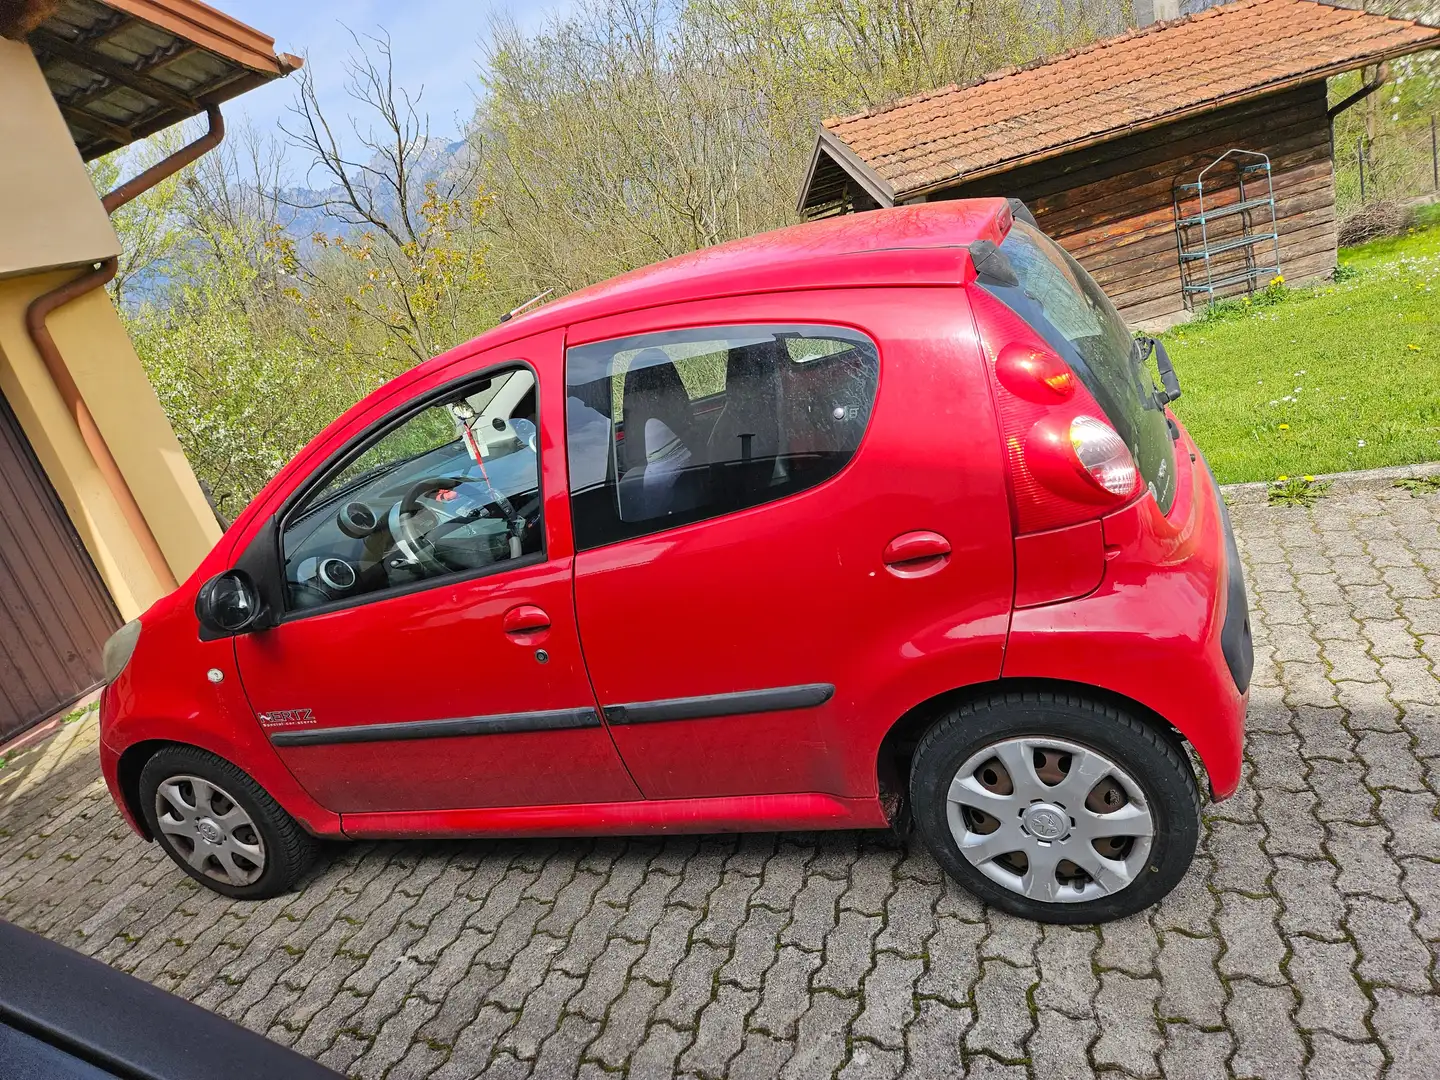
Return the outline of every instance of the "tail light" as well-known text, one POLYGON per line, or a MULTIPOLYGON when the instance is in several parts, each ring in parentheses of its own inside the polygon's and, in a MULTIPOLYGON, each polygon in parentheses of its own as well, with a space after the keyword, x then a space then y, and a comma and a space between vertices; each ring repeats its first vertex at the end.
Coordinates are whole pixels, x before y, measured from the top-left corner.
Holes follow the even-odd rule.
POLYGON ((1089 520, 1132 499, 1143 483, 1137 465, 1121 436, 1105 419, 1099 404, 1067 364, 1024 319, 989 294, 974 289, 971 299, 983 348, 993 371, 997 409, 1008 461, 1017 535, 1053 529, 1089 520))

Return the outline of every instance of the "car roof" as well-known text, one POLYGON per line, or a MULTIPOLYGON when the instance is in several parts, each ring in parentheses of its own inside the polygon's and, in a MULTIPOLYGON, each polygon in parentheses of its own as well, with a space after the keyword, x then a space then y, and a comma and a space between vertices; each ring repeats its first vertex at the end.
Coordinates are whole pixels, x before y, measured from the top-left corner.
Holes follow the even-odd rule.
POLYGON ((843 215, 766 232, 691 252, 625 273, 525 312, 426 364, 423 368, 551 329, 610 315, 667 304, 736 295, 800 289, 907 284, 962 284, 972 272, 966 246, 982 239, 999 243, 1009 230, 1010 205, 1003 197, 944 201, 843 215))

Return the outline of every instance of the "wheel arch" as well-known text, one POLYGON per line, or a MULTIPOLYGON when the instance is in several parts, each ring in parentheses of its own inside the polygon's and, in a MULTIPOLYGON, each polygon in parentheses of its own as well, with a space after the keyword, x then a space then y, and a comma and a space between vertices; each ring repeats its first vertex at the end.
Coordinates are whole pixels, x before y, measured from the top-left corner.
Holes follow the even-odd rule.
POLYGON ((1148 706, 1124 695, 1098 686, 1057 679, 1035 678, 1001 678, 995 680, 959 687, 936 695, 910 709, 893 723, 880 742, 876 760, 877 781, 881 801, 894 826, 903 827, 908 823, 909 811, 908 793, 910 765, 915 749, 925 733, 945 712, 970 702, 1000 694, 1039 692, 1071 696, 1111 706, 1124 711, 1170 740, 1183 750, 1189 743, 1177 728, 1148 706))
POLYGON ((153 841, 154 837, 142 809, 139 792, 140 778, 146 762, 159 751, 167 747, 193 745, 173 740, 152 739, 138 742, 126 748, 117 759, 116 774, 119 788, 130 817, 146 841, 153 841))

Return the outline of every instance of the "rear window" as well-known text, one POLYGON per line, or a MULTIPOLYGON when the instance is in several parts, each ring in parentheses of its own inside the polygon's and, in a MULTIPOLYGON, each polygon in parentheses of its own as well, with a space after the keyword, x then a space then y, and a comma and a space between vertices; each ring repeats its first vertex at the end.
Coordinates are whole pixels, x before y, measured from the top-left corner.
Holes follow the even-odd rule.
POLYGON ((1096 400, 1127 445, 1163 513, 1168 513, 1176 495, 1174 446, 1163 408, 1137 345, 1114 306, 1086 271, 1059 245, 1032 226, 1017 220, 1000 248, 1019 284, 986 273, 982 263, 979 284, 1027 321, 1064 358, 1096 400))

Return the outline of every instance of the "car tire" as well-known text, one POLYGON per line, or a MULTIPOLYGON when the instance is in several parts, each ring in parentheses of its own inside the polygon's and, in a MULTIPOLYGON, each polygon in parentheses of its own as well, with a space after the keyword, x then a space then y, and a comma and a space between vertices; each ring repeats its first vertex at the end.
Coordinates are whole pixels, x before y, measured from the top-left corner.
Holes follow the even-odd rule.
POLYGON ((1160 900, 1183 878, 1193 858, 1200 831, 1200 793, 1192 768, 1178 742, 1116 707, 1072 695, 1038 692, 998 694, 954 708, 939 718, 922 738, 911 763, 910 790, 917 832, 948 874, 984 902, 1026 919, 1061 924, 1103 923, 1141 911, 1160 900))
POLYGON ((266 899, 290 891, 318 854, 319 844, 261 786, 231 762, 195 747, 171 746, 159 750, 144 764, 139 781, 140 806, 147 827, 169 856, 194 880, 227 897, 246 900, 266 899))

